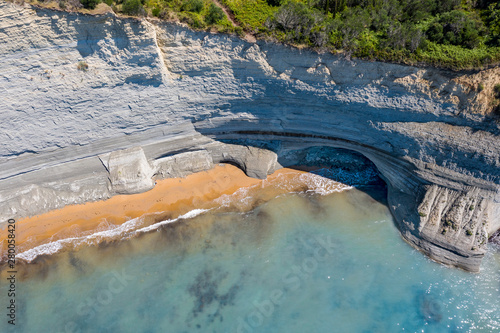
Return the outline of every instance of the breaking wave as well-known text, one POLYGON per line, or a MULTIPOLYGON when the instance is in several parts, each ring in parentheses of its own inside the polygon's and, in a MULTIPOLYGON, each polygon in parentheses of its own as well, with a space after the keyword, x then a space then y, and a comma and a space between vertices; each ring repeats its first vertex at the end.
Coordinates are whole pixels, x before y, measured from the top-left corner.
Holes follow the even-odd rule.
POLYGON ((30 241, 26 244, 29 249, 18 254, 16 258, 30 263, 36 258, 43 255, 51 255, 64 250, 74 250, 82 246, 97 245, 105 241, 124 240, 135 236, 139 234, 157 230, 163 225, 175 222, 184 219, 191 219, 212 209, 223 208, 229 208, 244 211, 251 209, 258 202, 266 201, 285 193, 294 193, 301 192, 317 194, 322 196, 345 191, 370 182, 376 177, 376 173, 370 171, 354 173, 331 169, 320 169, 312 172, 302 173, 282 173, 271 179, 265 180, 260 184, 240 188, 232 194, 224 194, 213 201, 215 207, 208 209, 194 209, 173 219, 168 219, 148 225, 145 217, 158 215, 164 212, 148 214, 128 221, 122 224, 117 225, 104 221, 97 229, 90 232, 82 233, 78 227, 65 237, 57 240, 52 239, 47 243, 29 248, 30 241))
POLYGON ((23 252, 17 255, 15 259, 20 259, 29 262, 42 255, 51 255, 63 250, 77 249, 79 247, 83 245, 96 245, 104 241, 109 241, 117 239, 124 240, 132 237, 138 234, 148 232, 157 229, 161 226, 170 223, 176 222, 183 219, 191 219, 208 211, 208 209, 194 209, 176 218, 166 220, 147 226, 140 228, 144 222, 143 217, 132 219, 120 225, 111 228, 107 230, 100 231, 87 235, 62 239, 44 244, 38 246, 23 252))

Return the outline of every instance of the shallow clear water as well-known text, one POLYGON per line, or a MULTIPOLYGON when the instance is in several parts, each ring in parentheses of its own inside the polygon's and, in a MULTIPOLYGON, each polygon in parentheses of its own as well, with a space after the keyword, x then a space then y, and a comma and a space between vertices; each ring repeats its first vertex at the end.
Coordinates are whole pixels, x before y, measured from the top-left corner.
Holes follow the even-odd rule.
MULTIPOLYGON (((208 212, 191 219, 165 225, 158 230, 119 242, 113 242, 40 258, 23 268, 25 276, 17 282, 18 294, 17 326, 13 328, 3 319, 0 324, 0 332, 33 332, 401 332, 500 332, 500 253, 491 245, 480 274, 472 274, 438 265, 410 247, 400 238, 387 207, 360 191, 354 189, 322 196, 317 194, 290 194, 281 196, 259 206, 246 214, 218 210, 208 212)), ((5 300, 6 288, 3 283, 0 293, 5 300)))

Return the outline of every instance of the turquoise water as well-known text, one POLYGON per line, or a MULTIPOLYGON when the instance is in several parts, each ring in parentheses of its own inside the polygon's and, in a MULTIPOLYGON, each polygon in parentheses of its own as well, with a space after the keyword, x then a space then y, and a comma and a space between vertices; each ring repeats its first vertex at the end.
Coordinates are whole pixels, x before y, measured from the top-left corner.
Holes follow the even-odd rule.
MULTIPOLYGON (((406 244, 399 236, 387 207, 359 190, 352 190, 326 195, 299 193, 283 195, 258 206, 246 213, 231 212, 231 207, 207 212, 191 219, 164 225, 157 230, 127 240, 112 242, 39 258, 32 264, 20 269, 17 297, 18 307, 15 329, 8 324, 4 314, 0 326, 2 332, 400 332, 500 332, 500 252, 491 244, 479 275, 444 267, 429 260, 406 244)), ((0 293, 5 304, 7 289, 3 283, 0 293)))

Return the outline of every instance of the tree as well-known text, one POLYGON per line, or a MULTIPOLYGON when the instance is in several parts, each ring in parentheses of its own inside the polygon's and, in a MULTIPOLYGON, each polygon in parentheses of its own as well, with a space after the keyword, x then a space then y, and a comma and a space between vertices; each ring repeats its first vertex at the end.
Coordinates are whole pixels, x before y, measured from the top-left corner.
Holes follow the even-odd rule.
POLYGON ((450 12, 442 14, 439 19, 432 24, 430 26, 426 33, 429 40, 439 43, 464 46, 471 49, 479 45, 481 38, 485 31, 483 23, 479 20, 475 19, 464 12, 458 10, 454 10, 450 12))
POLYGON ((122 10, 124 14, 131 15, 137 15, 143 13, 144 11, 142 4, 140 0, 125 0, 122 6, 122 10))
POLYGON ((290 1, 279 8, 279 9, 274 15, 270 26, 286 32, 286 40, 292 40, 296 42, 311 42, 316 46, 322 46, 326 43, 328 36, 327 27, 324 26, 325 15, 317 9, 309 7, 303 3, 290 1))
POLYGON ((95 9, 95 8, 100 2, 100 0, 80 0, 80 2, 83 6, 84 8, 89 9, 95 9))
POLYGON ((488 44, 495 46, 500 46, 500 2, 495 4, 490 4, 487 11, 486 22, 488 26, 489 34, 489 39, 488 44))
POLYGON ((281 30, 288 31, 295 30, 302 27, 307 24, 306 20, 308 8, 305 4, 301 3, 294 2, 290 2, 279 8, 279 10, 274 14, 274 19, 278 26, 281 30))
POLYGON ((201 12, 204 6, 203 0, 187 0, 189 1, 185 1, 181 7, 181 10, 184 11, 196 12, 197 13, 201 12))
POLYGON ((283 0, 267 0, 268 5, 277 7, 282 5, 281 4, 285 1, 283 0))
POLYGON ((317 0, 313 7, 315 7, 326 12, 335 13, 341 12, 346 8, 347 2, 346 0, 317 0))
POLYGON ((371 25, 371 18, 368 12, 368 10, 364 10, 359 7, 349 8, 344 11, 342 15, 342 20, 341 25, 339 29, 343 37, 342 46, 347 49, 352 49, 356 47, 356 40, 363 31, 365 29, 371 25))
POLYGON ((221 20, 225 17, 225 15, 222 9, 213 3, 211 3, 210 8, 209 6, 208 12, 205 18, 205 20, 208 24, 212 24, 216 23, 221 20))

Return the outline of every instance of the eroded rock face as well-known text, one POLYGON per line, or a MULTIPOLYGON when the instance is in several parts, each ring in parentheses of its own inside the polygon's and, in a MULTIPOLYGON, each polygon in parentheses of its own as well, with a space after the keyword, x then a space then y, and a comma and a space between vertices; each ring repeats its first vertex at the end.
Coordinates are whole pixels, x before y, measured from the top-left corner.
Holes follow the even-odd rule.
POLYGON ((127 149, 115 151, 109 154, 99 156, 109 173, 109 178, 111 186, 114 192, 118 194, 126 194, 141 193, 149 190, 154 187, 154 182, 152 178, 154 171, 147 159, 141 146, 127 149))
POLYGON ((211 169, 214 165, 212 157, 206 150, 198 150, 198 151, 179 153, 174 155, 156 159, 154 162, 155 173, 160 179, 169 178, 185 177, 186 176, 193 173, 204 171, 211 169))
POLYGON ((227 144, 222 145, 214 145, 209 148, 212 156, 217 163, 224 162, 228 162, 236 165, 242 169, 249 177, 264 179, 279 168, 277 162, 277 155, 276 153, 266 149, 260 149, 255 147, 227 144))
MULTIPOLYGON (((417 236, 428 241, 430 245, 427 250, 431 257, 439 258, 444 257, 441 261, 448 260, 450 264, 454 264, 453 260, 448 259, 442 248, 457 256, 468 257, 478 262, 484 253, 484 246, 488 240, 489 226, 488 221, 491 214, 491 202, 478 195, 479 190, 475 187, 468 191, 456 191, 434 185, 426 186, 426 193, 418 209, 420 217, 417 236)), ((460 267, 471 271, 478 263, 470 266, 465 265, 460 267)))
MULTIPOLYGON (((372 160, 388 184, 389 205, 404 239, 440 262, 477 272, 484 249, 484 239, 500 227, 500 131, 496 122, 484 116, 489 110, 483 105, 491 86, 481 91, 474 88, 480 81, 488 84, 499 78, 499 67, 471 75, 440 70, 374 62, 350 61, 334 55, 316 53, 263 42, 249 43, 233 37, 193 31, 177 25, 117 18, 111 14, 94 16, 37 9, 0 2, 0 73, 0 87, 7 91, 0 107, 0 211, 3 217, 21 216, 54 207, 51 200, 40 204, 34 190, 27 189, 25 184, 35 184, 51 195, 60 205, 106 197, 117 193, 112 181, 91 185, 92 176, 102 180, 110 177, 96 155, 142 146, 147 163, 157 178, 184 175, 223 161, 236 163, 251 176, 262 178, 285 163, 288 151, 320 145, 355 150, 372 160), (242 139, 273 143, 273 149, 221 144, 219 140, 242 139), (48 171, 57 169, 63 175, 54 179, 48 171), (88 65, 87 71, 77 69, 80 60, 88 65), (197 132, 185 127, 186 122, 194 124, 197 132), (83 185, 69 190, 67 182, 83 185), (33 204, 28 212, 20 202, 33 204), (83 170, 78 177, 71 170, 83 170), (70 199, 55 199, 58 194, 70 199)), ((143 171, 137 190, 147 189, 153 177, 143 171)))

